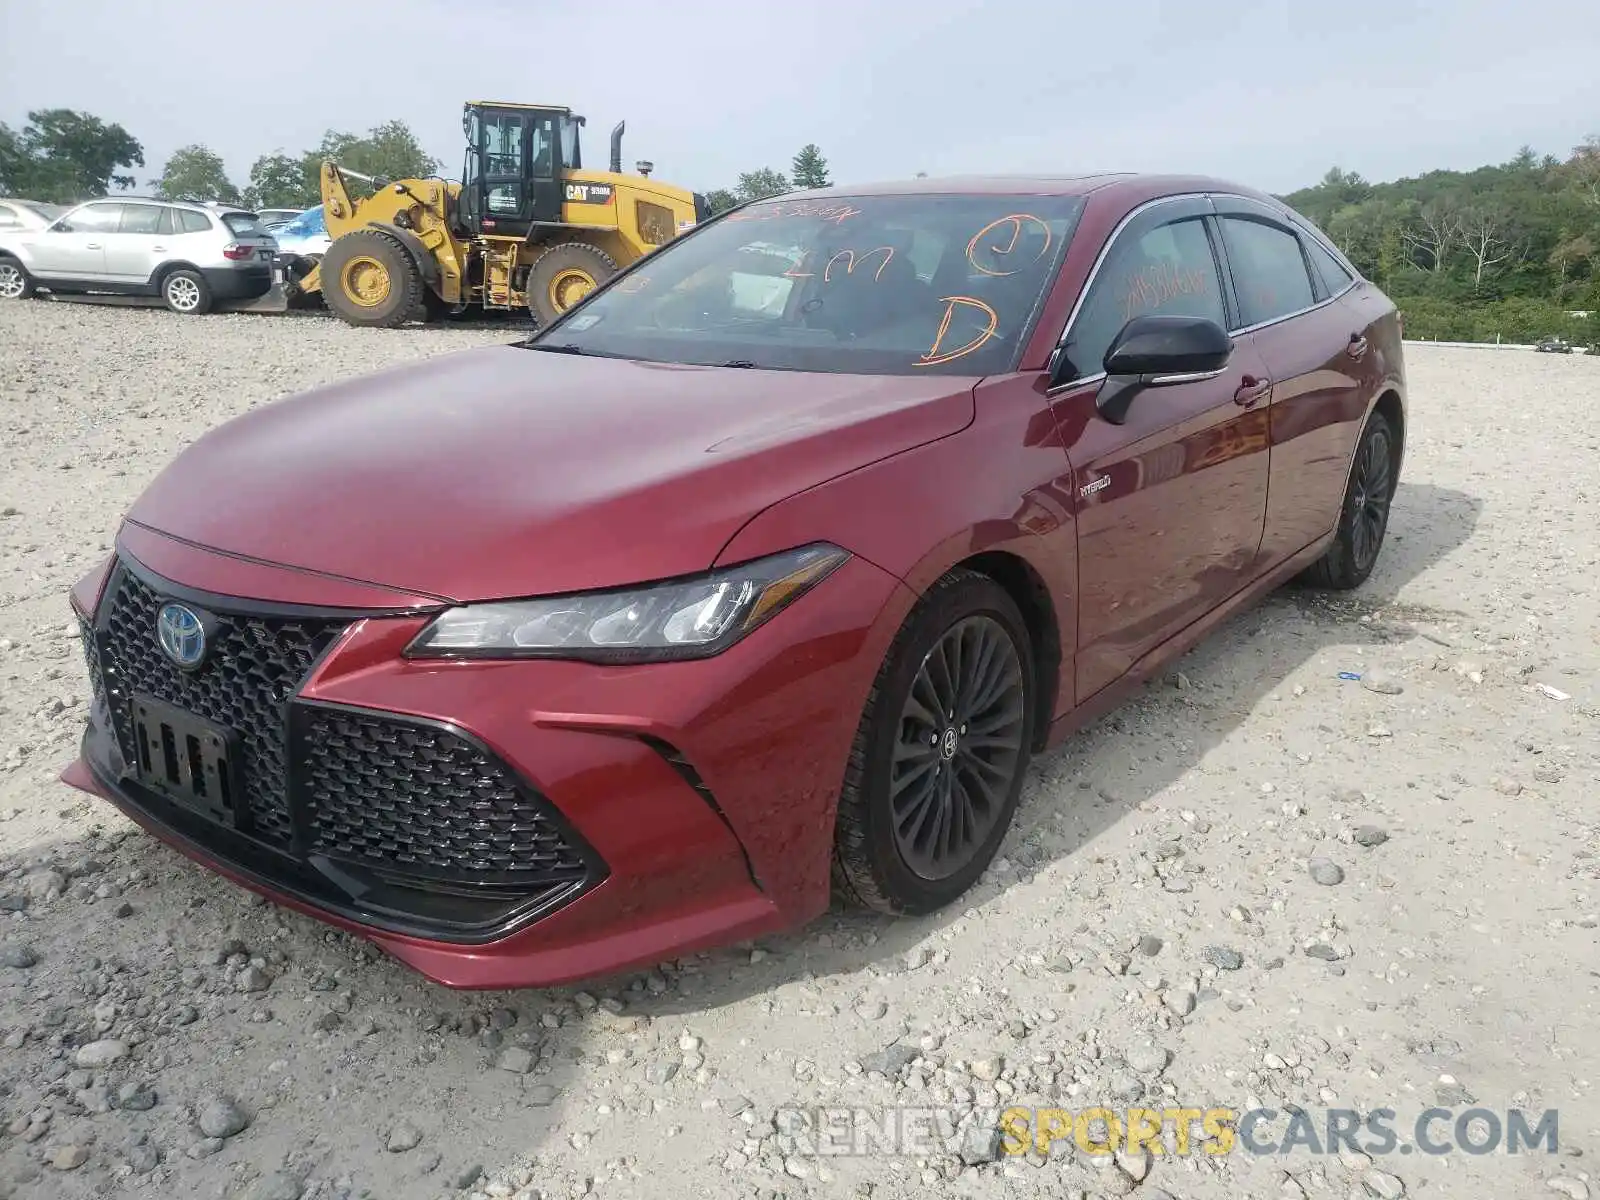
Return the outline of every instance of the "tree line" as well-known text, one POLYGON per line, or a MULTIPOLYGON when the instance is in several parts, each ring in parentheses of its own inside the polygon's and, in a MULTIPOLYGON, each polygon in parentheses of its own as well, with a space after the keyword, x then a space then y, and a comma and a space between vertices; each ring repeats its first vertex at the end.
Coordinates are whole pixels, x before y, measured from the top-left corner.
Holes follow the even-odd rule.
MULTIPOLYGON (((1600 344, 1600 138, 1597 134, 1562 158, 1523 148, 1511 161, 1470 171, 1440 171, 1380 184, 1334 166, 1318 184, 1281 197, 1325 230, 1363 273, 1386 290, 1404 310, 1408 334, 1429 339, 1525 341, 1552 334, 1600 344)), ((268 207, 308 207, 320 201, 319 164, 329 157, 362 174, 391 179, 433 176, 440 168, 405 122, 389 121, 361 133, 329 129, 317 146, 292 154, 279 149, 255 159, 242 186, 229 178, 220 155, 200 143, 179 148, 146 184, 158 196, 268 207)), ((143 145, 123 127, 82 111, 33 110, 21 130, 0 123, 0 193, 63 204, 137 186, 133 170, 146 166, 143 145)), ((792 190, 832 186, 827 159, 814 142, 797 151, 787 172, 767 166, 739 174, 735 184, 706 193, 712 212, 792 190)))
MULTIPOLYGON (((403 121, 389 121, 360 134, 329 129, 318 146, 291 155, 280 149, 255 159, 243 187, 229 178, 222 157, 201 143, 184 146, 171 155, 157 175, 144 181, 153 194, 166 198, 233 203, 255 208, 304 208, 320 203, 320 162, 329 157, 362 174, 391 179, 425 177, 436 173, 441 165, 423 150, 420 141, 403 121)), ((17 131, 0 122, 0 193, 54 203, 70 203, 138 186, 131 169, 147 165, 142 144, 120 124, 108 123, 90 114, 61 109, 30 111, 26 125, 17 131)))
POLYGON ((1439 171, 1386 183, 1369 183, 1358 174, 1335 167, 1317 184, 1281 198, 1320 226, 1364 274, 1384 289, 1403 310, 1407 336, 1459 340, 1525 342, 1552 335, 1590 344, 1600 343, 1600 136, 1591 136, 1562 159, 1525 147, 1508 162, 1467 171, 1439 171))
MULTIPOLYGON (((255 160, 242 187, 230 179, 221 156, 203 144, 191 144, 176 150, 146 186, 156 195, 166 198, 236 203, 255 208, 304 208, 320 203, 320 163, 330 158, 358 173, 389 179, 428 177, 439 171, 441 164, 425 152, 413 131, 401 120, 385 122, 361 134, 329 129, 317 146, 292 155, 280 148, 255 160)), ((17 131, 0 122, 0 193, 55 203, 70 203, 138 185, 131 169, 147 165, 142 144, 122 126, 79 111, 54 109, 29 112, 27 124, 17 131)), ((794 156, 789 174, 767 167, 740 174, 735 187, 715 189, 706 194, 713 212, 724 211, 740 203, 797 189, 831 187, 826 159, 817 145, 809 143, 794 156)))

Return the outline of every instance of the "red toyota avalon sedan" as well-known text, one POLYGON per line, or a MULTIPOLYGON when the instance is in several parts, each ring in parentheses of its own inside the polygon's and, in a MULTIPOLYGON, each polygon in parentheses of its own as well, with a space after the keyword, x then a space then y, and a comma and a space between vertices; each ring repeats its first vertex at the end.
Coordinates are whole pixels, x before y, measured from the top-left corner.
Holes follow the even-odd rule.
POLYGON ((464 988, 558 984, 804 923, 839 896, 888 913, 923 913, 954 901, 976 881, 1008 831, 1028 762, 1234 612, 1293 576, 1351 589, 1374 569, 1402 459, 1405 384, 1396 309, 1315 228, 1269 196, 1212 179, 1096 175, 1079 178, 935 181, 791 195, 734 209, 651 254, 525 343, 467 351, 321 389, 250 413, 201 437, 162 472, 126 515, 112 557, 74 589, 95 695, 80 759, 64 774, 200 862, 283 903, 365 936, 436 981, 464 988))

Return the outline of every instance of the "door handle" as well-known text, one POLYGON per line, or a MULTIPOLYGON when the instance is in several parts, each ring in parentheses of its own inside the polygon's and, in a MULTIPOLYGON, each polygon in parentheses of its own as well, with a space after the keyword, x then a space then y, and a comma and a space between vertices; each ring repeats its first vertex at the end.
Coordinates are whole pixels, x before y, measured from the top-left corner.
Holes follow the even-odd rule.
POLYGON ((164 246, 156 245, 151 248, 153 253, 165 253, 166 249, 164 246))
POLYGON ((1360 333, 1352 333, 1347 349, 1347 353, 1352 359, 1359 360, 1367 353, 1369 346, 1368 339, 1360 333))
POLYGON ((1249 407, 1254 405, 1266 395, 1271 390, 1272 384, 1268 379, 1245 375, 1234 395, 1234 402, 1242 407, 1249 407))
POLYGON ((95 249, 97 250, 102 248, 101 244, 97 243, 86 243, 84 248, 91 249, 95 249))

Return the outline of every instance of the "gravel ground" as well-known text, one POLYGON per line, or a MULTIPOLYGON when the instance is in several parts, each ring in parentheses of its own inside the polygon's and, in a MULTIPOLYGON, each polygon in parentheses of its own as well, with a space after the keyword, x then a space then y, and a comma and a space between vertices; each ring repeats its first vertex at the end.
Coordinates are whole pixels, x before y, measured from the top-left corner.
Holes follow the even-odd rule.
POLYGON ((110 544, 120 512, 178 446, 220 420, 311 384, 513 336, 504 328, 355 331, 319 318, 212 317, 34 302, 0 304, 0 1196, 428 1197, 1124 1196, 1191 1200, 1231 1197, 1600 1197, 1595 944, 1600 914, 1594 785, 1600 778, 1600 619, 1595 590, 1600 489, 1600 359, 1413 347, 1410 454, 1378 574, 1353 597, 1286 591, 1210 638, 1171 675, 1034 767, 1013 837, 966 907, 914 922, 831 914, 804 931, 575 990, 465 995, 434 988, 358 941, 261 902, 200 870, 55 779, 74 752, 88 688, 64 593, 110 544), (976 1137, 952 1153, 813 1157, 782 1109, 789 1105, 930 1106, 980 1114, 1011 1104, 1275 1108, 1256 1140, 1280 1139, 1293 1111, 1396 1109, 1400 1140, 1424 1107, 1559 1110, 1560 1153, 1427 1154, 1190 1154, 1093 1159, 1061 1141, 1048 1158, 1008 1155, 976 1137))

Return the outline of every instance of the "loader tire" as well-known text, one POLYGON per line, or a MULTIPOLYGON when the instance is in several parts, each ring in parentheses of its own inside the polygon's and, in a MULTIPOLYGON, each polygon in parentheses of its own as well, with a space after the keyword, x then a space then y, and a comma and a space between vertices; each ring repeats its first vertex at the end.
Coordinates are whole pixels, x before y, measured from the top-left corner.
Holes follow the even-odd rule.
POLYGON ((614 259, 596 247, 583 242, 566 242, 552 245, 531 265, 526 286, 529 308, 541 327, 547 325, 616 273, 619 267, 614 259))
POLYGON ((321 292, 326 306, 344 322, 357 326, 390 328, 425 318, 427 289, 419 267, 408 250, 396 240, 376 230, 358 230, 337 238, 322 257, 320 265, 321 292))

